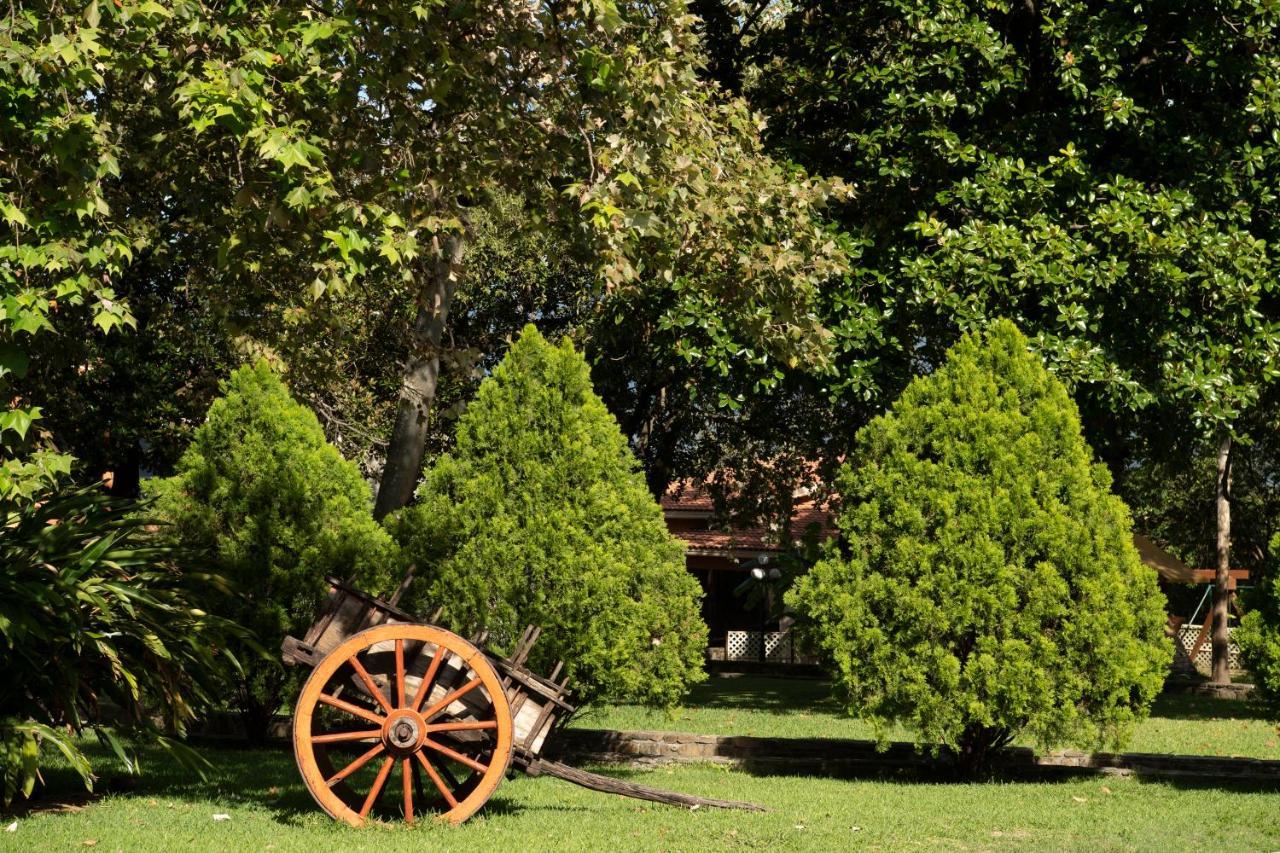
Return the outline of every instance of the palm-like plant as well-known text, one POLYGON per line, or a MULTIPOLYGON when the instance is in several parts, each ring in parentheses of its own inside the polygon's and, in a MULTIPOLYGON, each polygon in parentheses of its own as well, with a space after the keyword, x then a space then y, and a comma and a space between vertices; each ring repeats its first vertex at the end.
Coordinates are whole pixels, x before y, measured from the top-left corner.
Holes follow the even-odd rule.
POLYGON ((111 498, 96 488, 56 489, 35 499, 0 503, 0 665, 6 676, 0 684, 0 767, 5 805, 18 795, 29 796, 38 777, 42 742, 59 749, 90 787, 94 778, 74 736, 91 730, 132 768, 133 762, 113 730, 125 730, 157 738, 183 763, 195 763, 199 759, 176 739, 200 711, 219 701, 225 676, 240 665, 226 649, 225 637, 240 630, 196 606, 195 600, 226 588, 217 576, 178 570, 176 550, 155 542, 137 503, 111 498))

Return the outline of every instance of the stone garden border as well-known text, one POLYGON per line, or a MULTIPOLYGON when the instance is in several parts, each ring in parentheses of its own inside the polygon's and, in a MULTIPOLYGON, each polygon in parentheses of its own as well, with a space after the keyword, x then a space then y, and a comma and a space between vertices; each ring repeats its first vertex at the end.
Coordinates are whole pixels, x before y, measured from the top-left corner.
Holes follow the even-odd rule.
MULTIPOLYGON (((566 729, 557 733, 550 750, 554 755, 580 762, 619 763, 646 765, 707 762, 725 764, 756 773, 816 775, 836 777, 881 776, 935 776, 948 773, 947 763, 910 743, 896 741, 880 752, 873 741, 842 739, 805 739, 707 735, 672 732, 566 729)), ((1088 753, 1066 749, 1039 756, 1030 748, 1018 747, 1004 751, 992 770, 1001 775, 1043 779, 1083 774, 1132 775, 1146 778, 1280 784, 1280 760, 1234 757, 1128 753, 1088 753)))

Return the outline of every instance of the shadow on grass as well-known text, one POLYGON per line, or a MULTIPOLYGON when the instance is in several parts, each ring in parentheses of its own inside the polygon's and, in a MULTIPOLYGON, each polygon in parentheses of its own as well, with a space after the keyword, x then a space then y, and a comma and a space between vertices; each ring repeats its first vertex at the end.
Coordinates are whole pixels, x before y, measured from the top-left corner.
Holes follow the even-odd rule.
POLYGON ((1266 721, 1269 717, 1260 703, 1248 700, 1224 699, 1185 693, 1162 693, 1157 698, 1151 710, 1151 717, 1184 720, 1207 720, 1222 719, 1255 720, 1266 721))
MULTIPOLYGON (((751 711, 782 715, 795 714, 798 710, 843 715, 841 703, 833 694, 833 684, 824 680, 778 678, 766 676, 745 675, 732 677, 715 677, 693 687, 684 703, 685 707, 751 711)), ((1247 700, 1223 699, 1186 693, 1161 693, 1151 709, 1151 717, 1184 720, 1213 720, 1218 719, 1267 720, 1268 716, 1259 703, 1247 700)))
MULTIPOLYGON (((210 763, 202 775, 176 764, 160 747, 146 746, 136 750, 140 773, 130 775, 110 751, 94 742, 83 747, 98 775, 92 794, 87 793, 79 777, 68 767, 55 764, 43 771, 44 785, 22 811, 71 811, 105 796, 122 796, 136 799, 163 798, 212 805, 220 809, 248 806, 268 811, 275 822, 292 826, 323 812, 308 792, 298 770, 291 750, 286 746, 255 746, 201 742, 191 744, 210 763)), ((486 814, 515 814, 528 809, 505 798, 500 788, 485 807, 486 814)), ((391 796, 386 792, 399 790, 398 783, 384 788, 384 797, 391 796)))
POLYGON ((684 704, 688 707, 752 711, 779 714, 795 714, 798 709, 837 714, 841 712, 840 704, 832 697, 832 684, 822 680, 775 678, 764 676, 743 675, 732 677, 714 677, 693 687, 684 704))

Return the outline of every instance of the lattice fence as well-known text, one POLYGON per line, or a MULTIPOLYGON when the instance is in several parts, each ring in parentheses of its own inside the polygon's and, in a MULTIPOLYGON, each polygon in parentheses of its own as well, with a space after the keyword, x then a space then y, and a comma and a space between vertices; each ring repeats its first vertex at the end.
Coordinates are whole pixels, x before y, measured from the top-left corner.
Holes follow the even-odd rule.
MULTIPOLYGON (((1211 636, 1206 636, 1199 649, 1192 649, 1202 629, 1201 624, 1183 624, 1179 629, 1180 654, 1176 655, 1175 664, 1189 662, 1198 671, 1209 675, 1212 665, 1212 647, 1211 636)), ((1229 665, 1231 669, 1239 669, 1241 665, 1239 658, 1239 647, 1232 641, 1229 645, 1229 665)))
POLYGON ((791 633, 787 631, 777 632, 727 631, 725 659, 733 661, 763 661, 775 663, 811 663, 811 659, 795 653, 791 633))

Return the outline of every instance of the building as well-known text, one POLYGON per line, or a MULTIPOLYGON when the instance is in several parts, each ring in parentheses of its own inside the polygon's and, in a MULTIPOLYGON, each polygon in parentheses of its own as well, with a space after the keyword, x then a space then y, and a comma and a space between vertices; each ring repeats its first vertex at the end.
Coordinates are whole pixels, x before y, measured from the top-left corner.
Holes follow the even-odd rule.
MULTIPOLYGON (((687 569, 696 577, 703 588, 702 615, 709 629, 710 657, 717 659, 794 661, 785 620, 779 621, 775 598, 781 591, 779 572, 790 544, 815 526, 822 538, 835 533, 829 507, 806 489, 796 490, 790 527, 786 530, 750 525, 727 526, 717 521, 713 499, 704 486, 687 481, 672 485, 661 501, 668 529, 687 544, 687 569)), ((1208 616, 1208 593, 1214 574, 1212 570, 1192 569, 1144 535, 1135 535, 1134 543, 1143 562, 1156 571, 1166 592, 1177 586, 1195 587, 1199 604, 1188 614, 1170 613, 1169 630, 1180 639, 1177 665, 1181 668, 1206 670, 1211 654, 1209 639, 1212 621, 1208 616)), ((1248 582, 1248 570, 1232 569, 1229 584, 1234 593, 1237 583, 1248 582)), ((1236 662, 1238 651, 1232 643, 1232 662, 1236 662)))
MULTIPOLYGON (((805 487, 794 492, 794 511, 787 529, 758 526, 725 526, 717 521, 712 495, 701 485, 686 480, 670 487, 661 502, 669 531, 687 543, 687 566, 703 588, 702 615, 709 629, 709 642, 713 658, 732 651, 729 643, 730 635, 749 635, 738 641, 767 645, 766 635, 782 632, 774 604, 777 571, 790 542, 802 538, 814 525, 823 536, 833 532, 828 508, 805 487)), ((756 656, 765 656, 758 648, 756 656)))

